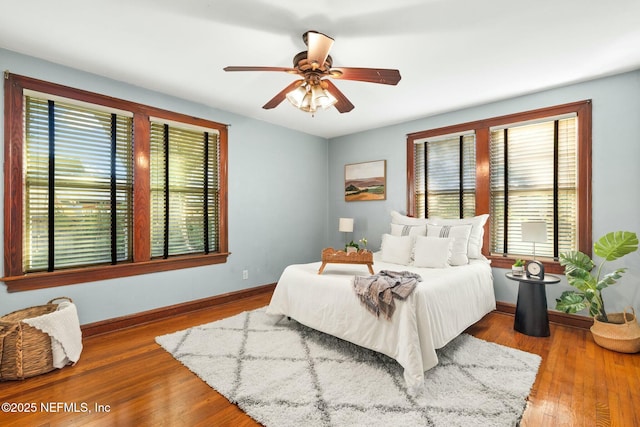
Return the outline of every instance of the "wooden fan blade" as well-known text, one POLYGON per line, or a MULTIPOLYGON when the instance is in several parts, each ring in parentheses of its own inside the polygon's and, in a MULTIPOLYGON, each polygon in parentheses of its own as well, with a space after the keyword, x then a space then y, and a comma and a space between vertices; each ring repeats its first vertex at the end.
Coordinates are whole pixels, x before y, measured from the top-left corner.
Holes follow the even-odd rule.
POLYGON ((337 99, 337 103, 333 106, 341 113, 345 113, 350 111, 355 107, 338 88, 329 80, 326 79, 322 81, 323 86, 326 85, 326 89, 337 99))
POLYGON ((399 82, 401 78, 399 70, 393 69, 360 68, 349 67, 342 67, 338 68, 331 68, 330 73, 331 77, 338 79, 368 82, 382 84, 395 85, 399 82))
POLYGON ((295 89, 303 83, 304 83, 304 80, 296 80, 290 84, 277 94, 261 108, 266 109, 271 109, 277 106, 285 99, 287 94, 291 91, 295 89))
POLYGON ((285 72, 297 74, 298 72, 295 68, 281 67, 275 67, 253 66, 226 66, 223 70, 228 72, 239 71, 270 71, 285 72))
POLYGON ((307 38, 308 50, 307 55, 307 59, 314 69, 322 67, 326 60, 334 41, 333 39, 321 33, 310 31, 306 33, 307 38))

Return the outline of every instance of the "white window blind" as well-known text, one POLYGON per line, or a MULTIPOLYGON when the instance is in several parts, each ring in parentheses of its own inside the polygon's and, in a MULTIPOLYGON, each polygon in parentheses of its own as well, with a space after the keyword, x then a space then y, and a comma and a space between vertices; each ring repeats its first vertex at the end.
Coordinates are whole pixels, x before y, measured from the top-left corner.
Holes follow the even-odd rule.
POLYGON ((532 253, 533 243, 522 241, 521 223, 529 221, 544 221, 547 225, 547 243, 536 243, 536 254, 542 257, 557 258, 559 253, 575 249, 577 242, 577 117, 572 117, 532 124, 528 124, 492 130, 490 144, 490 160, 491 202, 490 206, 491 230, 491 254, 528 255, 532 253))
POLYGON ((215 252, 218 248, 218 234, 219 152, 218 134, 214 131, 209 132, 183 128, 176 125, 153 121, 151 125, 151 241, 152 257, 168 257, 174 255, 215 252))
POLYGON ((95 108, 41 98, 25 96, 24 117, 25 134, 24 157, 25 169, 23 243, 23 268, 25 272, 50 271, 66 268, 127 261, 131 259, 132 211, 132 119, 127 117, 95 108))
POLYGON ((420 142, 414 145, 415 191, 416 217, 430 217, 455 218, 471 217, 475 215, 475 171, 475 134, 467 134, 457 135, 420 142))

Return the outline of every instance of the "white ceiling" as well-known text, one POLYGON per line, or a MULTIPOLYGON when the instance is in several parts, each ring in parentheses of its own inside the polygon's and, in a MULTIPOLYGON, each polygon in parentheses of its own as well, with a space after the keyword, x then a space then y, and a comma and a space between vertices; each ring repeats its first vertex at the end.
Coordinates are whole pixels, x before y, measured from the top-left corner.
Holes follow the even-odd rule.
POLYGON ((319 0, 311 1, 289 0, 0 0, 0 47, 297 130, 329 138, 603 76, 640 68, 640 0, 528 0, 319 0), (306 49, 301 37, 306 30, 318 30, 336 39, 331 52, 335 67, 399 68, 402 78, 397 86, 333 80, 356 107, 350 113, 340 114, 334 109, 318 112, 314 117, 295 109, 285 101, 272 111, 260 107, 297 77, 286 73, 264 72, 223 72, 226 65, 292 66, 293 55, 306 49))

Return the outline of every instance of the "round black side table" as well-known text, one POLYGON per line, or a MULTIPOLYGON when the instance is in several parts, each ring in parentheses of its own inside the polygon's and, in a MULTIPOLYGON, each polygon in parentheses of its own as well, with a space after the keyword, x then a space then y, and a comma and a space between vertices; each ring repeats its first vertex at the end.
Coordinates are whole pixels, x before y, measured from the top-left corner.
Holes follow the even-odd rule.
POLYGON ((515 330, 524 334, 537 337, 545 337, 550 336, 549 322, 548 317, 547 306, 546 289, 545 285, 559 283, 561 278, 546 273, 543 279, 529 278, 525 275, 519 276, 514 275, 509 272, 505 274, 508 279, 514 280, 519 282, 519 286, 514 325, 515 330))

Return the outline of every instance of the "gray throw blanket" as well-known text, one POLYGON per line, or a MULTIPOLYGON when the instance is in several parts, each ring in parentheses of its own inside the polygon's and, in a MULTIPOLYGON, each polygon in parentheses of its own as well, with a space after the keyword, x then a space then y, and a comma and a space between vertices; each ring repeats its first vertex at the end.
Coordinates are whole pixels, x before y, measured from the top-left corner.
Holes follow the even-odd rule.
POLYGON ((391 318, 395 310, 394 298, 405 300, 415 288, 418 282, 423 280, 420 275, 407 271, 403 271, 399 272, 386 270, 382 270, 377 274, 368 277, 358 276, 355 277, 353 286, 356 293, 367 309, 378 317, 382 313, 387 319, 391 318))

